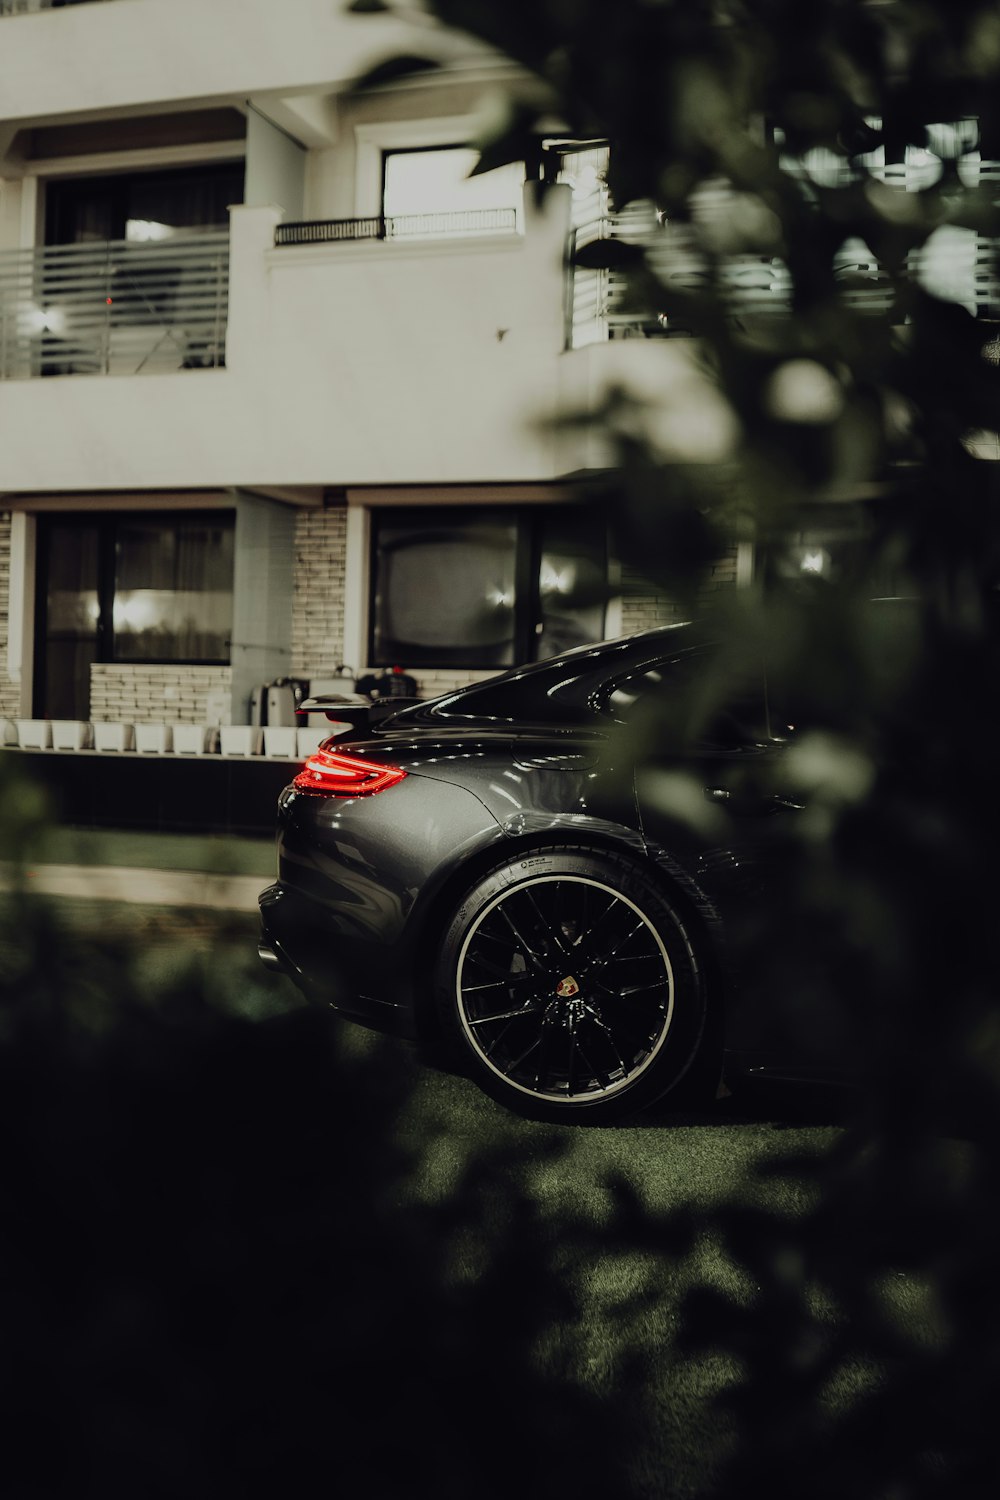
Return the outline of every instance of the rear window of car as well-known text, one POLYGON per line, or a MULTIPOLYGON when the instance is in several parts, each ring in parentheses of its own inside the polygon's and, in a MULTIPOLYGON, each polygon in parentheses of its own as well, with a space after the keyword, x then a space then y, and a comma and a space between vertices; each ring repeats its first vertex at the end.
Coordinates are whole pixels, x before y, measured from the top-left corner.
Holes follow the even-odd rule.
POLYGON ((515 725, 596 726, 619 720, 631 696, 647 696, 657 686, 669 686, 668 664, 676 657, 694 655, 687 626, 679 626, 637 637, 576 649, 558 658, 522 668, 443 697, 425 706, 404 711, 400 718, 508 723, 515 725), (664 672, 663 681, 648 674, 664 672), (617 692, 613 707, 609 700, 617 692))
POLYGON ((600 702, 600 711, 618 725, 660 724, 701 748, 728 750, 767 739, 767 716, 763 668, 751 662, 735 679, 723 677, 719 658, 710 646, 681 655, 647 662, 607 683, 600 702))

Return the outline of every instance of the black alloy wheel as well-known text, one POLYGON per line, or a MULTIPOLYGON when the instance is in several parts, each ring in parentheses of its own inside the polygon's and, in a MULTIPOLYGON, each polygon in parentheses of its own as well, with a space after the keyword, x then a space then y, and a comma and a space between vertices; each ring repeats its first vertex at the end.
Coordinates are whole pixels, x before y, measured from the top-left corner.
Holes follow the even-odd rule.
POLYGON ((529 852, 491 871, 469 891, 451 922, 443 942, 436 975, 437 1000, 445 1024, 460 1041, 468 1070, 485 1091, 505 1105, 537 1119, 601 1123, 633 1113, 668 1092, 692 1066, 705 1030, 707 997, 695 950, 680 915, 663 890, 631 861, 603 850, 561 847, 529 852))

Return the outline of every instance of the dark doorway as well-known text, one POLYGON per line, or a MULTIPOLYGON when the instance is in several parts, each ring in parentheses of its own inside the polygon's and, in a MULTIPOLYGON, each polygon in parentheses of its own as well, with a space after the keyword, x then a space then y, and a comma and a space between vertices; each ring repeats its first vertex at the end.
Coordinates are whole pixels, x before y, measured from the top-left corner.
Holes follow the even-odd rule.
POLYGON ((89 716, 91 664, 98 659, 101 622, 101 531, 96 523, 74 518, 47 518, 38 533, 38 603, 35 684, 35 714, 54 719, 86 720, 89 716))

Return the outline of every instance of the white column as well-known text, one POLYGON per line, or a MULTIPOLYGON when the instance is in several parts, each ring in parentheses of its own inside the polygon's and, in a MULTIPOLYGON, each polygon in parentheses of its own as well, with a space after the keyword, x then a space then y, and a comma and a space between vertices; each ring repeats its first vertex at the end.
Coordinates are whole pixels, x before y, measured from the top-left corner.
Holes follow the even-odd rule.
POLYGON ((36 526, 35 517, 21 512, 13 512, 11 519, 11 531, 7 663, 7 675, 11 681, 20 685, 20 713, 22 717, 31 717, 31 708, 35 589, 35 548, 36 526))

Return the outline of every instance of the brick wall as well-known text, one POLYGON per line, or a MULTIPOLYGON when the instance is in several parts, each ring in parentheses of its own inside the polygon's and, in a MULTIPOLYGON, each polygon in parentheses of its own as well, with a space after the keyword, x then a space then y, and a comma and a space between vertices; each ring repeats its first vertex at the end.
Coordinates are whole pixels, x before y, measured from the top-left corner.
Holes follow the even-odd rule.
MULTIPOLYGON (((343 659, 347 508, 301 510, 296 517, 292 614, 291 675, 307 677, 335 675, 343 659)), ((360 664, 350 663, 353 668, 360 670, 360 664)))
POLYGON ((7 652, 9 633, 11 525, 10 514, 1 514, 0 519, 0 717, 17 718, 20 714, 20 685, 10 681, 7 672, 7 652))
POLYGON ((454 690, 495 676, 506 668, 497 668, 482 670, 449 670, 433 668, 413 669, 412 675, 416 678, 418 686, 418 696, 425 698, 433 698, 454 690))
MULTIPOLYGON (((623 636, 629 634, 673 623, 687 618, 690 613, 656 589, 634 568, 623 566, 621 615, 623 636)), ((733 546, 713 564, 700 597, 706 603, 714 593, 737 586, 737 548, 733 546)))
POLYGON ((166 722, 195 723, 230 722, 231 667, 226 666, 93 664, 91 668, 91 721, 125 723, 166 722), (208 701, 210 696, 225 703, 221 718, 217 708, 208 701))
POLYGON ((738 549, 734 546, 713 563, 710 575, 702 592, 702 598, 710 597, 713 593, 736 586, 738 549))

